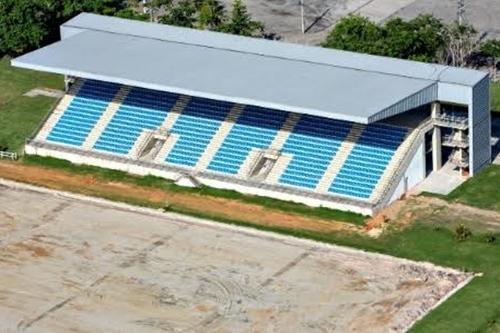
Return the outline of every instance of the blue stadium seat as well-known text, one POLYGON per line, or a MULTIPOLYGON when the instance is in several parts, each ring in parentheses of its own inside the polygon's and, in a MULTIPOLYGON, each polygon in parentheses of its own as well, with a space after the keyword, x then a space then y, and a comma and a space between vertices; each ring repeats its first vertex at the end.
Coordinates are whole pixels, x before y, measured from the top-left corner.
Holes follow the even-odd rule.
POLYGON ((341 144, 352 126, 352 123, 328 119, 307 115, 302 115, 288 139, 285 143, 282 152, 292 154, 292 158, 290 162, 279 180, 281 184, 296 186, 309 189, 314 189, 322 177, 341 144))
POLYGON ((88 135, 120 88, 117 84, 91 80, 86 80, 61 117, 48 135, 47 140, 53 142, 76 146, 81 146, 85 141, 88 135))
POLYGON ((100 136, 93 148, 97 150, 126 155, 134 145, 143 130, 154 130, 160 126, 175 103, 179 96, 171 93, 156 91, 135 87, 131 89, 129 93, 100 136))
POLYGON ((329 192, 368 200, 395 152, 407 135, 407 129, 381 124, 373 124, 367 126, 357 142, 329 188, 329 192))
POLYGON ((166 158, 166 162, 183 166, 194 167, 226 117, 234 104, 230 103, 201 98, 192 97, 175 123, 171 132, 178 135, 178 139, 170 152, 166 158))
POLYGON ((262 149, 268 148, 279 130, 283 125, 288 115, 286 112, 253 106, 245 106, 245 107, 228 135, 208 166, 208 170, 229 174, 237 174, 241 166, 250 152, 252 148, 262 149))

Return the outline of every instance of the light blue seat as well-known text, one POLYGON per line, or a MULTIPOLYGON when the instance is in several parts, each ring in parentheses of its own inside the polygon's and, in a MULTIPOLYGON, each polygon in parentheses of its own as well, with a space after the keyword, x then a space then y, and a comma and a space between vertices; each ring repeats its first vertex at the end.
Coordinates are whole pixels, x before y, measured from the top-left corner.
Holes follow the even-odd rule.
POLYGON ((236 174, 252 149, 261 149, 268 148, 278 132, 283 125, 288 115, 287 112, 280 111, 253 106, 246 106, 219 149, 208 166, 208 170, 228 174, 236 174))
POLYGON ((86 80, 49 134, 47 140, 51 142, 59 143, 76 146, 81 146, 84 142, 90 132, 104 112, 107 107, 118 91, 119 86, 115 84, 91 80, 86 80))
POLYGON ((96 142, 93 149, 119 154, 128 154, 140 135, 145 130, 153 130, 161 126, 167 115, 179 97, 177 94, 155 91, 134 87, 130 91, 96 142))
POLYGON ((192 97, 182 112, 172 128, 171 133, 178 135, 178 139, 170 152, 166 158, 167 163, 190 167, 194 167, 232 108, 233 104, 228 102, 224 102, 201 98, 192 97))
POLYGON ((290 185, 310 189, 314 189, 322 177, 336 152, 345 138, 351 127, 352 123, 328 119, 307 115, 302 115, 281 151, 292 155, 292 159, 279 179, 279 183, 286 185, 290 185))
POLYGON ((329 192, 363 199, 369 199, 375 187, 378 183, 394 154, 397 149, 407 135, 407 129, 381 124, 373 124, 367 126, 363 132, 329 188, 329 192))

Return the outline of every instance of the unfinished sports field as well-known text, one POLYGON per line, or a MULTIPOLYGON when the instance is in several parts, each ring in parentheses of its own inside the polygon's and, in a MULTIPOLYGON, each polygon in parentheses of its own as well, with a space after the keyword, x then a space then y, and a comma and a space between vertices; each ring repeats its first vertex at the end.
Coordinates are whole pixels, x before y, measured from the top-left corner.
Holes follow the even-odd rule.
POLYGON ((112 332, 204 331, 230 332, 293 331, 326 332, 367 331, 374 332, 405 331, 416 321, 471 279, 473 275, 437 266, 312 242, 193 219, 91 199, 66 195, 24 185, 3 183, 0 189, 0 254, 2 269, 0 273, 0 331, 5 332, 112 332))

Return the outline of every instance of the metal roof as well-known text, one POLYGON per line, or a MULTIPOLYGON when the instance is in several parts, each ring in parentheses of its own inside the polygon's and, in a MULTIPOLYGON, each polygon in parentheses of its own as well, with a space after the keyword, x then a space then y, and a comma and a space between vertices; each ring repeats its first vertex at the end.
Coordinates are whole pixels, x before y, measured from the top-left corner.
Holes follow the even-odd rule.
POLYGON ((480 72, 443 66, 286 43, 128 20, 91 14, 82 14, 62 25, 63 36, 68 38, 15 59, 11 63, 16 66, 148 88, 229 101, 364 123, 372 122, 429 102, 437 98, 437 81, 468 86, 472 86, 486 75, 480 72))

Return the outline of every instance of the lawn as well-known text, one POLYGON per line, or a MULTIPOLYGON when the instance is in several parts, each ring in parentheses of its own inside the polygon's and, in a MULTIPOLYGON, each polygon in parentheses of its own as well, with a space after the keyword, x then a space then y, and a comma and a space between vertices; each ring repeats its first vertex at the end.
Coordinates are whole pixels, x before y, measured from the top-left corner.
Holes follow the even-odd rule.
POLYGON ((456 201, 481 208, 496 210, 500 211, 500 165, 491 165, 474 177, 470 179, 457 188, 444 198, 452 201, 456 201))
POLYGON ((42 96, 34 97, 29 97, 21 96, 26 92, 37 87, 43 87, 63 89, 63 81, 61 76, 27 70, 18 69, 10 66, 10 59, 5 57, 0 60, 0 125, 0 147, 6 147, 10 151, 20 151, 26 138, 30 136, 48 112, 52 110, 56 103, 56 99, 42 96))
POLYGON ((496 83, 492 83, 491 88, 491 107, 492 111, 496 112, 500 112, 500 83, 498 82, 496 83))

